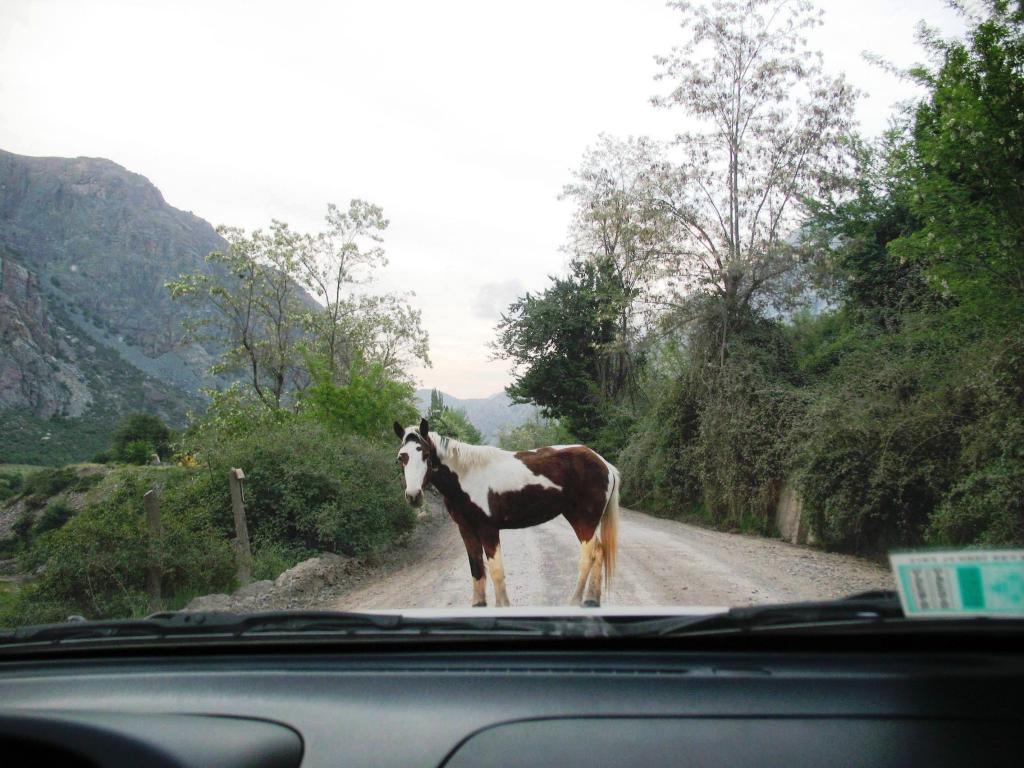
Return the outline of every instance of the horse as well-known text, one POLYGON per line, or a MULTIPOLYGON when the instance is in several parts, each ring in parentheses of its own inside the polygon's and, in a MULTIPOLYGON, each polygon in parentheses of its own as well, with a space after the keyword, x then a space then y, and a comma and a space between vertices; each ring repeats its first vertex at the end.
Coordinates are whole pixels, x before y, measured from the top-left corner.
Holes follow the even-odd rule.
POLYGON ((413 507, 422 505, 424 490, 430 484, 442 495, 446 510, 459 529, 467 551, 473 587, 472 607, 486 607, 486 573, 492 577, 496 607, 509 606, 499 535, 500 530, 531 527, 563 515, 571 525, 580 543, 577 581, 569 602, 573 605, 599 607, 603 588, 610 589, 616 559, 620 477, 617 469, 597 453, 584 445, 552 446, 512 453, 495 447, 471 445, 430 431, 427 419, 422 419, 418 428, 404 428, 396 420, 393 430, 402 443, 397 458, 404 472, 406 498, 413 507))

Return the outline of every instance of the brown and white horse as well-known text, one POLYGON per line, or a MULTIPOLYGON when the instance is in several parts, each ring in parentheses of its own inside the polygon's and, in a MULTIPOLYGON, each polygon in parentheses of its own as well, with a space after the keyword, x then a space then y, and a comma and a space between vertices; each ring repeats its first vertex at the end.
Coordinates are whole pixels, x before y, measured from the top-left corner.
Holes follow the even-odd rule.
POLYGON ((423 418, 418 429, 394 423, 395 434, 403 441, 398 456, 404 470, 407 500, 415 507, 422 503, 424 489, 429 483, 441 493, 448 513, 459 528, 467 550, 473 585, 473 606, 486 606, 486 574, 490 572, 497 606, 509 606, 499 536, 500 530, 530 527, 563 515, 572 526, 580 542, 578 578, 570 603, 599 606, 603 586, 609 587, 614 570, 617 543, 619 471, 594 451, 582 445, 548 447, 514 453, 489 446, 474 446, 430 432, 427 420, 423 418))

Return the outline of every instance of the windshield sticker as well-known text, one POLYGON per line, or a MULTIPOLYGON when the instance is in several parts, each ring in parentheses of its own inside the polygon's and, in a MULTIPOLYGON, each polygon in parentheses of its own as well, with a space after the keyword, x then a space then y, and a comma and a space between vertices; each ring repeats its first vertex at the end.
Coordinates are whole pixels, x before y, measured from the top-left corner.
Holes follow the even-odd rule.
POLYGON ((890 560, 904 613, 909 618, 966 617, 980 616, 1018 618, 1024 617, 1024 550, 970 550, 966 551, 938 551, 911 553, 891 553, 890 560))

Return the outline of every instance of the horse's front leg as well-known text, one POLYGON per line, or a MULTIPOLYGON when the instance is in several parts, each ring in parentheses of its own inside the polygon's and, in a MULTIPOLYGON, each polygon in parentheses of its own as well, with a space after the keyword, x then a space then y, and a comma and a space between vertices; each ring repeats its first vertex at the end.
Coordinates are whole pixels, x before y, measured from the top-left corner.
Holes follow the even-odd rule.
POLYGON ((501 551, 499 531, 488 529, 483 531, 481 536, 484 552, 487 558, 487 568, 494 586, 495 598, 495 606, 500 607, 510 606, 510 602, 506 591, 505 574, 501 551))
POLYGON ((460 531, 467 551, 473 584, 473 594, 472 607, 486 607, 486 573, 484 568, 483 547, 479 536, 476 531, 468 527, 459 525, 460 531))

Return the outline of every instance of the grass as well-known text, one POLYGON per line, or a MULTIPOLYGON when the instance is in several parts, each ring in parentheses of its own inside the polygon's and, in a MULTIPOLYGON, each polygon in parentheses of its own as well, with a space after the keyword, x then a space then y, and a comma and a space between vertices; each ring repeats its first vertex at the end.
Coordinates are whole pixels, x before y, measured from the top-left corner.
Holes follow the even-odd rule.
POLYGON ((14 464, 0 463, 0 474, 7 473, 18 474, 24 477, 39 470, 49 468, 43 465, 19 464, 14 464))
POLYGON ((254 546, 252 565, 252 575, 254 580, 274 580, 282 573, 304 560, 319 554, 318 552, 307 551, 294 547, 287 547, 278 543, 267 543, 254 546))
POLYGON ((0 577, 0 616, 5 615, 9 609, 13 606, 17 599, 18 594, 22 587, 20 583, 12 579, 0 577))

